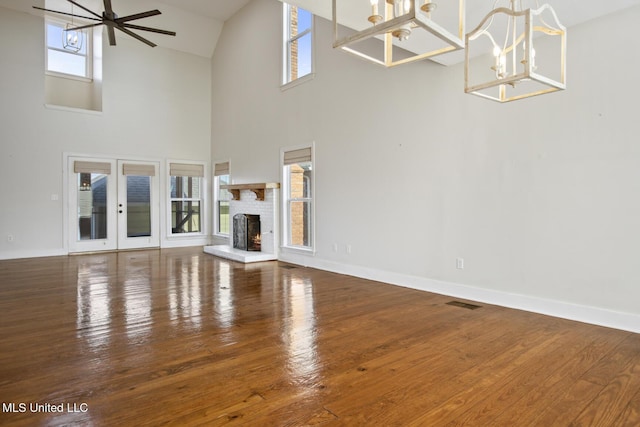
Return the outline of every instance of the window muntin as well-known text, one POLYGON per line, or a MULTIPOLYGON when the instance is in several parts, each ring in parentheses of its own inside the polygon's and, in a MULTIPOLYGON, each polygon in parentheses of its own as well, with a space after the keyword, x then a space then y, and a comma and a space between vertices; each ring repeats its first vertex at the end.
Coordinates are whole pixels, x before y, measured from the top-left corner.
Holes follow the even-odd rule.
POLYGON ((284 45, 283 84, 287 84, 312 73, 313 67, 313 57, 312 53, 313 37, 313 15, 308 11, 299 7, 283 3, 284 11, 284 45))
POLYGON ((65 49, 63 43, 64 24, 52 21, 46 21, 46 64, 47 72, 64 75, 88 79, 92 79, 91 70, 92 63, 91 56, 91 43, 89 31, 81 30, 84 38, 81 49, 76 52, 72 50, 65 49))
POLYGON ((201 209, 202 203, 202 178, 195 176, 171 176, 170 181, 171 225, 171 234, 194 233, 202 233, 201 209))

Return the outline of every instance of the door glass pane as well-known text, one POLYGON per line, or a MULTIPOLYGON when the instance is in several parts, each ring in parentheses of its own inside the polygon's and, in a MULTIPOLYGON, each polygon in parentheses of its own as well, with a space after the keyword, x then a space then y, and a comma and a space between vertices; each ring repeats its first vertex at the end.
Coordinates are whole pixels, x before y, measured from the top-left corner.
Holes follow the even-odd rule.
POLYGON ((106 239, 107 235, 107 195, 108 175, 96 173, 78 173, 78 217, 78 241, 87 240, 106 239))
POLYGON ((142 176, 126 175, 127 183, 127 237, 147 237, 151 236, 151 202, 150 191, 151 177, 147 176, 142 176))

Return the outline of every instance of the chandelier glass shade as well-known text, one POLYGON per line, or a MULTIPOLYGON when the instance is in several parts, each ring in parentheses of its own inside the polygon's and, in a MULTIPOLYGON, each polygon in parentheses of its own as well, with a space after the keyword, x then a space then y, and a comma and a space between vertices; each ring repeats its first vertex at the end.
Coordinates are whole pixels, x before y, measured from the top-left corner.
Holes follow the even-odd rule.
POLYGON ((375 63, 389 67, 432 57, 464 48, 464 0, 441 0, 439 4, 432 0, 333 0, 334 48, 339 48, 375 63), (456 23, 445 26, 439 22, 456 23))
POLYGON ((566 59, 566 29, 559 21, 553 9, 547 4, 535 9, 516 10, 516 2, 521 6, 522 0, 509 0, 510 7, 494 8, 481 22, 478 26, 465 36, 465 92, 500 102, 506 102, 543 94, 565 89, 566 59))

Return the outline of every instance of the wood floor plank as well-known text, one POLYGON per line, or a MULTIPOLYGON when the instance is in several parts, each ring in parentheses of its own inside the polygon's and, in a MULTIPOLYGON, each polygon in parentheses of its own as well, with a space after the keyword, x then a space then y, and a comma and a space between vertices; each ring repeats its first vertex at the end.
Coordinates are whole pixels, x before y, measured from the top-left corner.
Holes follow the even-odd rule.
MULTIPOLYGON (((618 420, 620 413, 624 413, 640 387, 640 361, 636 359, 640 351, 640 339, 636 336, 630 336, 619 345, 610 359, 618 362, 617 371, 598 394, 573 422, 574 425, 611 425, 618 420)), ((598 377, 604 378, 602 369, 598 369, 598 377)))
POLYGON ((605 328, 595 328, 585 325, 585 333, 581 342, 585 345, 570 352, 565 349, 559 352, 564 364, 536 387, 527 391, 526 395, 517 403, 506 408, 502 414, 493 421, 497 425, 518 425, 524 419, 534 420, 547 410, 550 402, 554 402, 562 398, 566 391, 589 369, 604 357, 611 348, 619 343, 624 337, 624 333, 616 334, 605 328))
POLYGON ((251 426, 353 425, 419 426, 468 425, 638 425, 640 392, 640 347, 638 335, 484 304, 474 311, 446 304, 453 298, 278 262, 245 265, 204 254, 198 247, 0 261, 0 399, 3 403, 0 426, 112 425, 251 426), (64 405, 64 412, 20 410, 24 404, 64 405))
POLYGON ((620 413, 613 425, 619 427, 631 427, 640 425, 640 391, 634 395, 625 409, 622 413, 620 413))

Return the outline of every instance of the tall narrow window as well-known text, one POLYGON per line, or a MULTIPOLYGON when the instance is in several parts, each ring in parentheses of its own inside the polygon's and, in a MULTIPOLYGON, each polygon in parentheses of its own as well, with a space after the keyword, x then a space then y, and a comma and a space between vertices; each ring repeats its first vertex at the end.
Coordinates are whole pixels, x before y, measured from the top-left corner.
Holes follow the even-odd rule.
POLYGON ((215 234, 226 236, 229 236, 229 202, 231 199, 231 193, 226 189, 220 187, 224 185, 230 184, 229 162, 215 164, 214 179, 214 202, 215 234))
POLYGON ((171 216, 171 234, 192 233, 202 233, 202 226, 201 209, 203 205, 203 187, 204 165, 200 164, 192 164, 170 163, 170 186, 171 216))
POLYGON ((283 70, 283 84, 287 84, 307 75, 311 75, 313 71, 312 54, 313 36, 313 16, 309 11, 283 2, 284 41, 283 70))
POLYGON ((75 32, 69 32, 65 31, 65 24, 53 21, 46 21, 46 43, 47 49, 46 60, 47 72, 77 77, 77 78, 92 79, 91 40, 91 31, 80 30, 75 32))
POLYGON ((313 212, 313 169, 312 146, 283 152, 283 184, 284 188, 283 211, 285 220, 284 237, 285 246, 308 250, 313 250, 314 219, 313 212))

